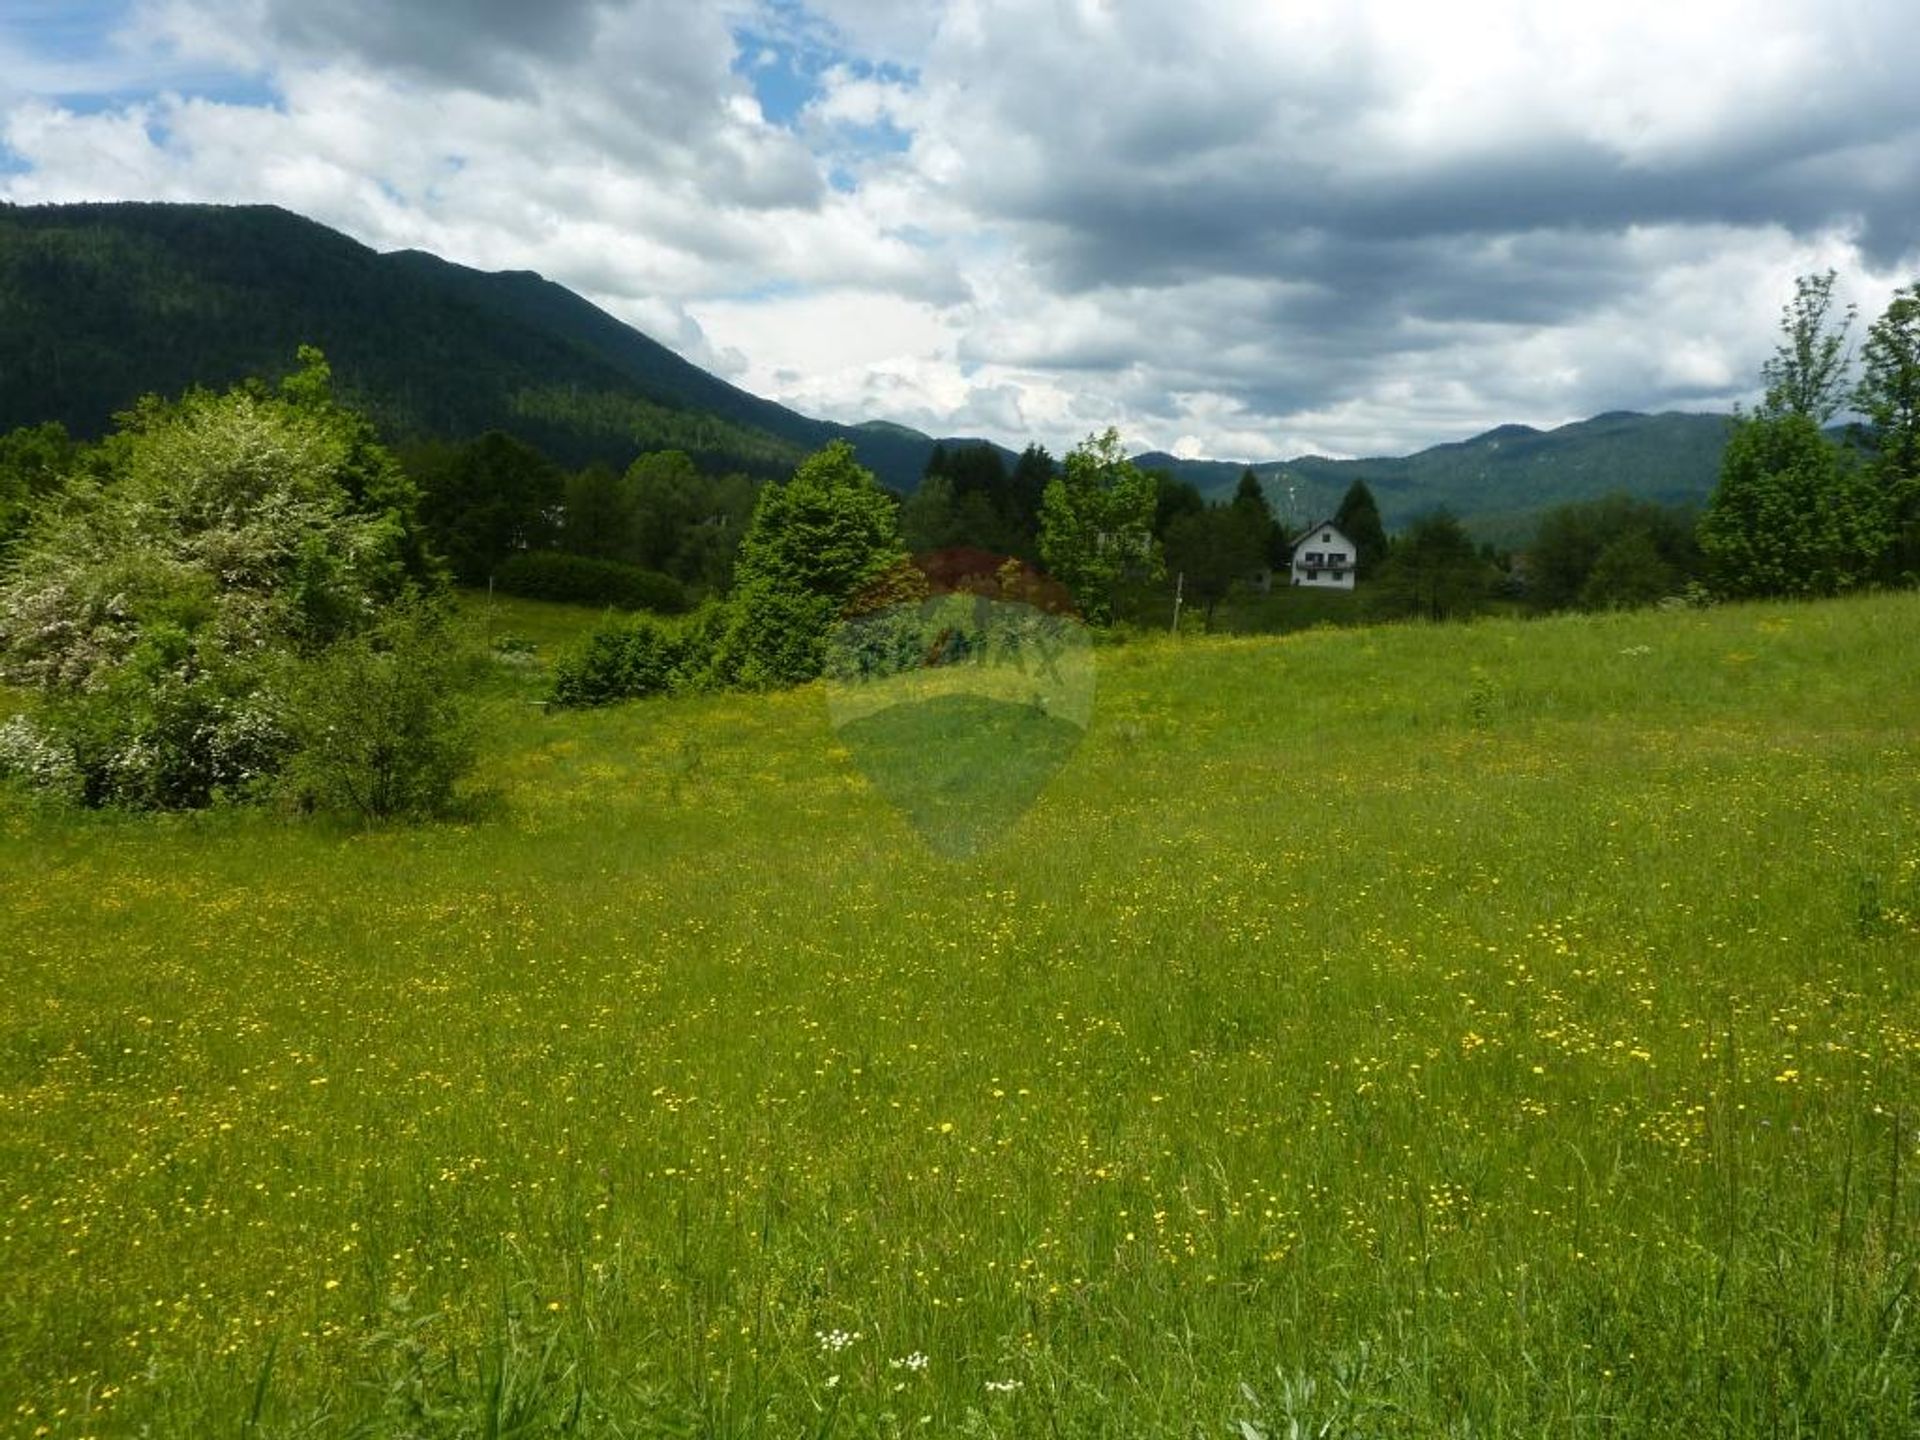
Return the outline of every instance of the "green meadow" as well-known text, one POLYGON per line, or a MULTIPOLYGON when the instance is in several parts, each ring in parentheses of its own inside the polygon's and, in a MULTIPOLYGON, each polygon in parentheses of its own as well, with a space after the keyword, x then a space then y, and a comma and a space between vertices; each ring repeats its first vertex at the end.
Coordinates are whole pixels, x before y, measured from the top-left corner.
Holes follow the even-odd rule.
POLYGON ((473 601, 477 627, 511 645, 488 685, 480 789, 463 823, 362 832, 258 812, 82 818, 0 798, 0 1436, 1372 1436, 1913 1435, 1920 1423, 1920 594, 1831 602, 1103 645, 1091 723, 1077 742, 1028 717, 979 726, 958 701, 915 730, 898 714, 835 731, 821 687, 549 713, 536 704, 542 665, 593 613, 473 601), (989 782, 983 810, 950 819, 975 773, 989 782))

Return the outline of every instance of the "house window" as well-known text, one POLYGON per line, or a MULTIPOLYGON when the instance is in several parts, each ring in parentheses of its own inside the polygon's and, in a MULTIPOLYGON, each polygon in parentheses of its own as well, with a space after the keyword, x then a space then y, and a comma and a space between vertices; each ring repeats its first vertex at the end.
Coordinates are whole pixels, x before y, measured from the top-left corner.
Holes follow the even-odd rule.
POLYGON ((1332 566, 1339 566, 1344 565, 1347 561, 1347 555, 1343 552, 1330 552, 1326 557, 1327 563, 1332 566))
POLYGON ((1317 580, 1319 574, 1318 570, 1310 569, 1307 573, 1307 578, 1310 580, 1317 580))
POLYGON ((1323 558, 1321 552, 1311 552, 1306 555, 1305 560, 1306 564, 1310 566, 1319 566, 1322 562, 1323 558))
POLYGON ((1323 532, 1322 537, 1323 543, 1330 542, 1331 538, 1330 532, 1323 532))

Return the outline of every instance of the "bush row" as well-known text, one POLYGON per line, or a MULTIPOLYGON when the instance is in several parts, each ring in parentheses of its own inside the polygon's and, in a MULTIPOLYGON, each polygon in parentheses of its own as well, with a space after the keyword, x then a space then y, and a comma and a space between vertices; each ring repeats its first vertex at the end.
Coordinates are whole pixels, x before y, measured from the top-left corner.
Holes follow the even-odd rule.
POLYGON ((494 573, 494 583, 501 592, 525 598, 673 614, 685 613, 692 603, 685 587, 671 576, 618 562, 552 551, 524 551, 507 558, 494 573))
POLYGON ((716 659, 727 611, 719 605, 711 603, 692 615, 674 620, 645 615, 610 621, 597 628, 576 648, 561 656, 555 664, 552 692, 553 703, 566 707, 592 706, 655 695, 685 693, 713 687, 716 682, 716 659))

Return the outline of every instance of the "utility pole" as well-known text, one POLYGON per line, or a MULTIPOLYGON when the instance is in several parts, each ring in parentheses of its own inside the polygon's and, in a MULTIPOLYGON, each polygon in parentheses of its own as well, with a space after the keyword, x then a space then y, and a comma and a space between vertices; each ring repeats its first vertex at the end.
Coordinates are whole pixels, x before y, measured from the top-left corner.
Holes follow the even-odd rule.
POLYGON ((1176 594, 1174 602, 1171 632, 1177 636, 1184 591, 1184 571, 1178 573, 1176 583, 1176 594))

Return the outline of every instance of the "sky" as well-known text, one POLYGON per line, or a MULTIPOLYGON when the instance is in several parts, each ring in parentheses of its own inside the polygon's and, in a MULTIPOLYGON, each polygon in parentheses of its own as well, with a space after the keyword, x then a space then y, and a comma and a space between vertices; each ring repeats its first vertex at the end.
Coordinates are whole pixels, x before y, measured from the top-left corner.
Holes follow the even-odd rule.
POLYGON ((813 415, 1064 448, 1113 425, 1133 447, 1232 460, 1401 453, 1515 421, 1547 427, 1610 410, 1721 410, 1753 398, 1795 275, 1832 268, 1865 323, 1920 270, 1920 35, 1910 0, 1451 0, 542 0, 0 0, 0 198, 22 203, 117 199, 281 204, 383 250, 416 247, 483 269, 537 269, 735 383, 813 415))

